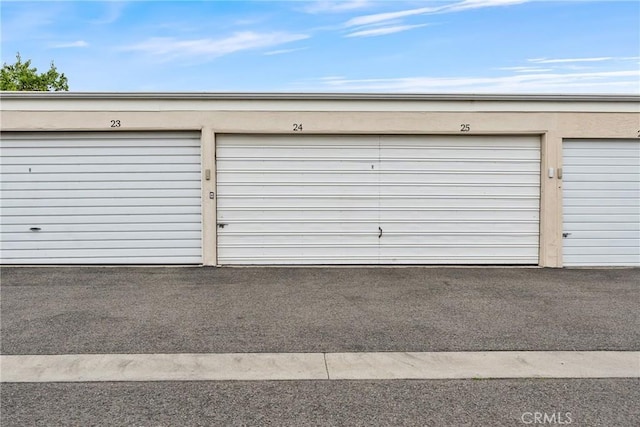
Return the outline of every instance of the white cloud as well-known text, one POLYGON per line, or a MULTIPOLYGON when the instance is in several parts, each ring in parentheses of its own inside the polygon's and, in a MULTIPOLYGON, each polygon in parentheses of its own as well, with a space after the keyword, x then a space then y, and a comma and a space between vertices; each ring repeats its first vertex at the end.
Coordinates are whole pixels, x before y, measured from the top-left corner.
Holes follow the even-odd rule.
POLYGON ((529 59, 526 61, 538 64, 566 63, 585 62, 595 62, 610 61, 616 58, 610 57, 592 57, 590 58, 569 58, 557 59, 537 58, 529 59))
POLYGON ((304 8, 305 12, 313 14, 320 13, 339 13, 363 8, 369 6, 372 2, 369 0, 316 0, 304 8))
POLYGON ((516 66, 512 67, 501 67, 497 69, 508 71, 514 71, 519 73, 532 72, 536 73, 541 72, 548 72, 554 70, 550 68, 531 67, 521 66, 516 66))
POLYGON ((424 8, 412 9, 408 10, 367 15, 356 17, 351 19, 345 23, 345 27, 351 27, 369 25, 411 16, 421 15, 435 12, 442 9, 444 7, 426 7, 424 8))
POLYGON ((356 17, 351 19, 344 24, 347 27, 351 27, 375 24, 407 17, 427 14, 444 13, 481 8, 514 5, 532 1, 534 0, 465 0, 434 7, 425 7, 392 12, 373 14, 356 17))
POLYGON ((529 2, 534 0, 467 0, 454 4, 446 8, 447 11, 456 11, 473 9, 489 7, 493 7, 506 6, 524 3, 529 2))
POLYGON ((263 55, 267 56, 285 54, 308 49, 305 47, 302 48, 286 49, 275 50, 266 52, 263 53, 263 55))
POLYGON ((361 79, 329 78, 319 79, 318 83, 326 90, 337 91, 359 91, 421 93, 567 93, 640 93, 640 70, 622 70, 603 72, 571 73, 523 74, 508 76, 474 77, 431 77, 427 76, 385 79, 361 79))
POLYGON ((89 21, 93 24, 97 25, 101 25, 110 24, 116 22, 121 16, 124 10, 127 5, 126 2, 120 1, 101 2, 101 5, 104 9, 104 13, 100 18, 89 21))
POLYGON ((169 37, 157 38, 151 38, 143 42, 123 47, 121 50, 135 52, 140 52, 157 56, 164 56, 166 60, 178 57, 187 57, 192 56, 204 57, 209 59, 222 56, 241 51, 271 47, 308 38, 308 35, 279 32, 261 33, 247 31, 245 32, 238 32, 228 37, 220 39, 203 39, 181 40, 169 37))
POLYGON ((88 47, 89 43, 83 40, 80 40, 68 43, 63 43, 55 44, 50 47, 54 48, 81 48, 88 47))
POLYGON ((417 28, 426 26, 428 24, 421 24, 419 25, 400 25, 394 26, 382 27, 366 30, 356 31, 352 33, 347 34, 346 37, 367 37, 385 35, 405 31, 417 28))

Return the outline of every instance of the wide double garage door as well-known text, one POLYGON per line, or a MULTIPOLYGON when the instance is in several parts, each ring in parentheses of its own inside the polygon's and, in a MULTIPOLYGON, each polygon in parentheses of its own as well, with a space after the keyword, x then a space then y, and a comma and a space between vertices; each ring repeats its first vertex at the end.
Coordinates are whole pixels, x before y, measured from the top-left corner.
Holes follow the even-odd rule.
POLYGON ((538 136, 338 136, 218 135, 216 145, 217 167, 217 235, 218 263, 222 265, 250 264, 538 264, 539 241, 540 141, 538 136))
POLYGON ((0 259, 5 264, 198 264, 202 262, 201 180, 200 133, 76 133, 53 133, 3 133, 1 143, 1 165, 2 191, 0 200, 2 249, 0 259))

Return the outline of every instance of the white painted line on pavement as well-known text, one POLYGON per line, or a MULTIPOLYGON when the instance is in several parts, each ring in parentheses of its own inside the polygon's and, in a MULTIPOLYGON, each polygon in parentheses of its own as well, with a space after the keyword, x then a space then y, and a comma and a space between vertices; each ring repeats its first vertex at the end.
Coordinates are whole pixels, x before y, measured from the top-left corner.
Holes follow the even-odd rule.
POLYGON ((332 353, 251 353, 219 354, 94 354, 72 355, 0 355, 0 382, 87 382, 110 381, 211 381, 234 380, 246 381, 261 380, 344 380, 513 378, 640 378, 640 352, 610 351, 497 351, 493 352, 422 352, 332 353))
POLYGON ((327 365, 332 379, 453 379, 476 378, 617 378, 640 377, 640 352, 593 351, 495 351, 493 352, 450 352, 412 353, 402 352, 376 353, 339 353, 327 354, 327 365))
POLYGON ((321 353, 240 353, 236 354, 116 354, 54 355, 0 356, 0 382, 83 382, 106 381, 182 381, 205 380, 211 381, 230 380, 312 380, 327 379, 324 357, 321 353))

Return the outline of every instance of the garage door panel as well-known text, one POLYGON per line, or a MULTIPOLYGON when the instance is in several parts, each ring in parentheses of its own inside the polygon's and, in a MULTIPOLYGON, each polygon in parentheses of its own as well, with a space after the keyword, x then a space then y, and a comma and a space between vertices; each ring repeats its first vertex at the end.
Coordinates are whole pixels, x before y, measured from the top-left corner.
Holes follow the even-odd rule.
POLYGON ((282 263, 304 264, 343 263, 448 263, 537 263, 539 224, 539 139, 534 137, 378 136, 344 136, 337 142, 322 136, 241 136, 219 135, 217 139, 218 201, 218 221, 226 224, 223 229, 218 228, 219 263, 241 264, 282 263), (483 245, 498 249, 490 254, 478 247, 483 245), (425 246, 422 238, 431 238, 437 245, 425 246), (378 226, 385 230, 378 239, 378 226))
POLYGON ((268 186, 255 184, 240 185, 236 184, 232 185, 228 185, 222 184, 218 186, 218 192, 224 194, 233 194, 239 197, 252 196, 250 197, 269 196, 287 196, 293 199, 310 195, 335 196, 367 195, 374 196, 378 194, 378 188, 376 184, 369 184, 365 183, 358 185, 354 184, 334 185, 324 185, 320 184, 314 185, 290 183, 292 184, 280 184, 268 186))
POLYGON ((186 164, 179 164, 167 163, 157 164, 153 163, 143 164, 138 163, 134 164, 127 164, 119 163, 117 164, 92 164, 88 165, 76 164, 51 164, 29 165, 2 165, 2 172, 16 174, 31 174, 34 176, 41 174, 63 174, 67 173, 76 174, 109 173, 135 173, 142 174, 150 172, 161 173, 170 173, 174 172, 185 173, 193 172, 200 173, 201 168, 199 164, 194 163, 186 164))
POLYGON ((466 136, 461 137, 456 135, 382 135, 378 137, 384 144, 384 148, 390 148, 412 146, 421 148, 440 147, 455 147, 469 149, 494 149, 506 148, 512 150, 516 150, 536 148, 539 141, 527 135, 509 135, 508 137, 497 135, 476 135, 468 137, 466 136), (468 142, 473 141, 471 145, 468 142))
POLYGON ((256 210, 251 208, 239 209, 225 209, 225 212, 220 214, 219 219, 231 218, 235 220, 249 220, 253 219, 258 215, 262 215, 266 218, 279 218, 283 223, 291 220, 298 221, 311 222, 319 220, 337 221, 350 220, 377 220, 378 216, 377 212, 367 209, 350 208, 341 210, 330 208, 315 208, 305 209, 298 207, 294 209, 281 209, 265 208, 256 210))
POLYGON ((640 140, 565 140, 563 144, 564 181, 563 186, 563 231, 565 235, 563 242, 563 258, 565 266, 628 265, 640 265, 640 140))
POLYGON ((190 214, 199 215, 201 210, 199 206, 181 206, 127 206, 91 207, 87 206, 79 207, 30 207, 25 214, 25 208, 3 208, 2 213, 4 216, 11 217, 15 216, 28 218, 34 216, 40 217, 57 216, 96 216, 119 215, 163 215, 167 214, 171 215, 190 214), (135 208, 135 213, 132 213, 132 208, 135 208))
POLYGON ((580 222, 572 219, 570 223, 565 222, 564 229, 565 232, 592 231, 610 232, 613 231, 627 231, 633 235, 633 232, 640 230, 640 225, 637 221, 627 222, 618 221, 616 222, 600 218, 598 221, 584 222, 580 222))
POLYGON ((630 140, 626 139, 615 139, 599 140, 593 139, 577 140, 574 139, 565 141, 570 143, 572 152, 570 157, 573 158, 577 156, 589 156, 593 157, 592 153, 594 152, 600 154, 601 150, 607 152, 607 157, 620 157, 620 153, 623 151, 629 151, 637 153, 638 149, 631 145, 629 145, 630 140), (604 142, 607 145, 593 145, 604 142))
MULTIPOLYGON (((105 181, 110 182, 122 180, 123 176, 123 172, 99 173, 92 173, 88 172, 82 173, 30 173, 27 170, 23 173, 1 173, 2 183, 17 182, 27 183, 36 182, 44 183, 51 182, 98 182, 105 181)), ((143 182, 147 181, 171 183, 183 181, 188 182, 199 181, 201 174, 198 170, 197 172, 164 172, 160 173, 148 172, 128 172, 129 181, 139 181, 143 182)))
POLYGON ((626 156, 608 156, 604 155, 596 156, 572 156, 563 158, 563 167, 568 168, 570 172, 574 168, 579 168, 583 166, 602 168, 607 168, 611 171, 617 171, 617 167, 640 166, 640 161, 632 153, 626 156), (598 160, 594 163, 594 158, 598 160))
POLYGON ((376 264, 378 260, 378 245, 368 246, 363 245, 357 246, 314 245, 301 245, 297 248, 296 252, 292 254, 290 245, 280 247, 272 245, 257 247, 232 247, 223 245, 219 246, 221 255, 218 262, 225 264, 236 262, 242 264, 309 264, 309 259, 313 259, 316 264, 376 264))
POLYGON ((446 246, 445 245, 413 244, 392 245, 386 243, 382 245, 385 249, 385 253, 384 257, 401 259, 404 257, 441 257, 445 258, 468 257, 472 257, 481 254, 485 257, 494 259, 498 257, 514 257, 523 258, 536 256, 538 250, 536 246, 519 246, 479 245, 466 245, 462 244, 446 246))
MULTIPOLYGON (((135 236, 137 232, 144 233, 154 233, 162 236, 165 232, 179 232, 190 237, 190 232, 201 234, 201 223, 191 222, 133 222, 126 223, 122 222, 80 223, 75 218, 71 218, 68 223, 58 223, 46 222, 46 218, 39 222, 28 220, 23 220, 19 223, 2 223, 2 236, 9 235, 16 233, 32 235, 52 236, 48 233, 61 233, 61 235, 76 233, 80 236, 84 233, 122 233, 126 232, 128 236, 135 236), (39 226, 42 232, 37 234, 29 229, 33 226, 39 226)), ((104 221, 109 221, 113 218, 105 218, 104 221)))
POLYGON ((635 180, 633 181, 621 179, 613 177, 602 176, 602 180, 607 180, 603 182, 595 180, 593 181, 567 182, 562 186, 565 191, 579 190, 586 191, 595 191, 610 190, 618 192, 620 191, 629 192, 635 192, 640 191, 640 181, 635 180))
POLYGON ((306 163, 310 157, 321 161, 331 161, 337 159, 351 160, 356 160, 360 162, 369 159, 376 162, 378 157, 373 154, 367 157, 362 155, 362 148, 358 146, 344 146, 338 147, 332 146, 328 146, 324 148, 311 146, 288 146, 284 147, 274 146, 270 146, 270 149, 262 155, 256 157, 256 151, 260 148, 256 146, 250 146, 248 147, 233 147, 225 150, 225 156, 232 158, 243 159, 248 161, 275 160, 282 162, 300 160, 306 163))
POLYGON ((62 133, 6 133, 2 139, 2 259, 4 263, 16 264, 153 263, 201 263, 202 244, 200 139, 197 133, 62 133))
MULTIPOLYGON (((613 198, 611 197, 606 199, 606 207, 631 207, 635 206, 640 207, 640 201, 635 199, 629 198, 626 199, 622 198, 613 198)), ((594 202, 591 198, 587 198, 565 197, 564 201, 564 205, 566 208, 581 207, 585 207, 593 206, 594 202)))
POLYGON ((616 205, 596 206, 583 205, 573 206, 569 205, 565 207, 563 211, 565 215, 577 215, 575 216, 582 215, 586 207, 588 208, 590 213, 597 216, 604 215, 612 216, 613 215, 617 216, 620 215, 624 216, 628 215, 635 216, 640 208, 639 204, 631 205, 629 202, 629 205, 616 205))
POLYGON ((151 214, 139 214, 132 213, 125 215, 96 215, 90 216, 86 215, 48 216, 7 216, 2 219, 2 226, 14 224, 21 224, 31 226, 37 226, 53 224, 100 224, 111 223, 115 224, 124 223, 152 223, 157 224, 157 229, 163 229, 163 224, 180 223, 199 223, 201 216, 200 214, 182 214, 178 215, 160 214, 155 215, 151 214))
MULTIPOLYGON (((460 232, 456 234, 452 233, 429 233, 411 234, 404 232, 387 231, 383 226, 384 234, 384 240, 380 244, 385 247, 396 247, 404 245, 410 247, 424 245, 427 247, 449 246, 453 245, 463 247, 488 246, 510 247, 520 245, 522 241, 523 237, 536 237, 536 232, 526 233, 479 233, 475 234, 471 232, 465 233, 460 232)), ((537 247, 534 243, 533 247, 537 247)))
MULTIPOLYGON (((499 210, 505 208, 512 208, 514 204, 514 197, 507 196, 503 197, 474 195, 465 196, 455 195, 457 196, 447 195, 430 197, 425 195, 417 195, 415 194, 410 196, 412 197, 399 195, 385 195, 386 203, 392 203, 395 208, 402 210, 425 208, 444 209, 448 208, 452 209, 465 208, 472 206, 481 209, 490 209, 499 210)), ((522 209, 526 209, 539 210, 539 199, 535 196, 518 196, 518 207, 522 209)))
POLYGON ((629 189, 620 190, 614 189, 605 190, 571 189, 572 188, 567 189, 566 186, 563 186, 564 196, 565 200, 578 199, 583 200, 587 199, 599 201, 591 203, 594 204, 608 204, 608 199, 619 199, 621 198, 634 199, 638 193, 637 190, 629 189))
POLYGON ((540 153, 539 139, 530 137, 481 137, 463 138, 451 136, 437 136, 426 139, 412 136, 385 136, 381 145, 382 173, 380 218, 388 239, 381 239, 381 260, 410 259, 423 258, 427 260, 458 259, 462 262, 495 263, 511 263, 516 258, 518 263, 537 263, 540 167, 539 163, 540 153), (384 197, 392 194, 418 198, 451 197, 462 196, 462 203, 453 210, 426 205, 420 209, 408 207, 400 210, 395 209, 396 199, 384 197), (415 237, 404 237, 404 246, 400 241, 394 246, 394 232, 420 231, 415 222, 428 219, 439 226, 452 225, 466 233, 447 236, 425 236, 425 241, 415 237), (418 169, 434 161, 443 161, 445 165, 455 164, 455 170, 436 169, 412 175, 404 175, 405 169, 418 169), (499 235, 503 229, 509 231, 514 221, 520 226, 529 222, 532 227, 528 233, 509 237, 499 235), (478 198, 486 200, 501 200, 500 207, 487 207, 482 203, 474 203, 478 198), (477 236, 471 230, 495 231, 495 236, 477 236), (472 222, 468 230, 466 222, 472 222), (478 230, 478 221, 483 222, 478 230), (385 177, 391 177, 388 184, 385 177), (386 223, 395 219, 395 223, 386 223))
POLYGON ((201 191, 196 189, 145 189, 142 191, 139 189, 133 189, 87 190, 62 189, 58 190, 45 190, 33 189, 28 191, 20 190, 3 190, 3 195, 8 199, 26 199, 30 198, 41 199, 47 199, 51 198, 62 199, 92 198, 99 199, 109 198, 110 199, 117 198, 124 199, 145 197, 156 198, 163 197, 191 199, 192 203, 195 198, 201 198, 201 191))
MULTIPOLYGON (((305 137, 302 141, 299 136, 291 135, 273 135, 236 134, 232 135, 220 135, 221 139, 218 146, 225 145, 225 152, 233 153, 236 149, 244 147, 249 147, 262 150, 267 146, 276 148, 287 147, 304 149, 306 147, 331 147, 335 148, 350 147, 370 147, 370 142, 372 137, 363 135, 315 135, 310 139, 305 137), (233 138, 233 141, 229 143, 229 138, 233 138)), ((380 137, 375 136, 376 140, 380 137)))
POLYGON ((640 234, 640 224, 637 224, 636 230, 630 230, 626 227, 622 230, 604 230, 600 229, 596 230, 574 229, 570 231, 572 238, 566 242, 569 247, 574 240, 591 239, 595 240, 608 239, 628 239, 632 241, 640 234))
POLYGON ((231 174, 224 172, 219 173, 219 181, 220 185, 229 185, 231 179, 233 179, 233 184, 249 184, 254 185, 257 183, 267 186, 274 185, 298 185, 302 184, 321 185, 342 185, 351 183, 356 184, 366 183, 371 184, 377 184, 378 178, 377 173, 364 174, 361 172, 344 172, 340 171, 338 177, 336 172, 331 173, 327 172, 319 173, 290 173, 286 172, 278 173, 255 173, 249 172, 240 174, 234 173, 231 174), (229 178, 225 175, 231 175, 229 178))
MULTIPOLYGON (((582 176, 588 178, 589 176, 604 175, 635 174, 640 166, 640 162, 636 161, 632 158, 627 159, 620 159, 615 165, 607 166, 599 165, 597 166, 589 165, 589 173, 582 173, 582 176)), ((563 167, 565 172, 573 174, 580 170, 580 165, 568 165, 565 163, 563 167)), ((568 159, 570 162, 574 160, 570 158, 568 159)))
POLYGON ((477 221, 479 220, 461 222, 453 219, 441 220, 426 220, 418 219, 410 221, 388 220, 381 223, 381 226, 386 233, 405 233, 410 234, 443 232, 455 235, 459 233, 465 234, 488 233, 495 235, 502 233, 522 232, 530 235, 539 233, 539 225, 538 221, 533 219, 516 221, 512 220, 503 222, 497 228, 493 220, 477 221))
MULTIPOLYGON (((260 256, 234 256, 233 258, 219 257, 219 263, 225 265, 235 264, 240 265, 309 265, 309 257, 300 255, 289 255, 276 257, 268 254, 260 256)), ((315 260, 314 265, 367 265, 378 264, 378 256, 362 256, 357 253, 341 254, 334 255, 314 256, 315 260)))
MULTIPOLYGON (((429 256, 423 254, 415 256, 409 256, 395 257, 381 256, 379 262, 382 265, 395 265, 399 264, 412 265, 422 265, 426 264, 437 265, 496 265, 495 261, 496 255, 489 255, 485 256, 479 255, 468 256, 458 255, 454 257, 446 255, 439 255, 429 256)), ((503 261, 497 264, 529 264, 531 259, 531 255, 523 256, 516 256, 508 254, 500 255, 503 261)))
POLYGON ((169 240, 153 239, 148 240, 142 239, 119 240, 110 238, 99 238, 92 240, 46 240, 2 241, 2 249, 6 251, 24 250, 36 253, 48 250, 82 250, 127 249, 131 248, 136 249, 161 248, 193 248, 195 241, 200 241, 200 236, 195 239, 173 239, 169 240))
POLYGON ((506 185, 491 187, 479 185, 478 186, 466 185, 448 186, 450 185, 432 185, 428 186, 424 185, 411 186, 403 185, 384 185, 380 190, 381 200, 386 200, 391 201, 395 198, 401 197, 406 198, 425 196, 427 197, 451 195, 453 190, 462 197, 470 198, 474 196, 489 197, 497 197, 499 198, 512 196, 516 198, 539 195, 539 187, 532 185, 520 186, 514 185, 506 186, 506 185))
POLYGON ((53 241, 89 241, 116 240, 125 236, 130 240, 152 240, 165 241, 180 240, 180 239, 193 241, 201 238, 201 234, 200 230, 188 231, 177 230, 173 231, 167 230, 139 231, 130 231, 113 229, 108 231, 79 231, 75 229, 65 232, 53 231, 49 228, 45 231, 34 232, 26 229, 23 226, 22 230, 15 232, 2 232, 2 238, 3 242, 32 242, 53 241))
POLYGON ((66 256, 60 257, 52 256, 50 253, 48 257, 36 258, 30 257, 26 263, 20 259, 4 259, 3 262, 7 264, 36 265, 57 265, 64 264, 87 265, 123 264, 132 265, 147 265, 152 264, 175 265, 189 265, 201 263, 201 256, 187 255, 182 255, 162 256, 156 254, 150 257, 140 256, 113 256, 109 255, 93 256, 87 256, 87 254, 75 257, 66 256))
POLYGON ((101 164, 105 165, 112 164, 130 164, 134 165, 143 164, 152 164, 156 165, 167 164, 192 164, 199 161, 199 155, 178 155, 156 156, 151 156, 147 155, 131 156, 124 157, 117 155, 106 155, 101 157, 91 156, 61 156, 57 157, 53 156, 45 157, 7 157, 3 158, 3 165, 18 165, 38 167, 40 165, 96 165, 101 164))
POLYGON ((278 232, 262 233, 258 236, 245 233, 236 233, 230 232, 226 234, 224 238, 220 239, 219 244, 224 247, 230 247, 234 245, 239 245, 242 247, 252 247, 254 248, 284 246, 294 244, 301 247, 310 246, 322 246, 327 247, 333 245, 337 247, 347 246, 353 243, 354 239, 358 239, 359 244, 378 246, 378 229, 373 227, 367 232, 336 232, 308 233, 296 233, 288 231, 278 232))
POLYGON ((71 208, 82 207, 94 207, 108 209, 111 207, 125 206, 129 207, 134 206, 170 206, 176 203, 176 198, 163 198, 127 198, 127 200, 111 198, 85 198, 63 199, 53 199, 49 198, 31 199, 24 198, 20 199, 5 199, 3 202, 3 209, 14 208, 18 207, 27 209, 46 206, 47 207, 67 207, 71 208))
POLYGON ((227 197, 220 195, 217 201, 218 209, 254 208, 257 206, 268 206, 281 209, 292 208, 302 208, 306 209, 317 208, 323 208, 328 206, 332 206, 336 208, 370 208, 373 204, 373 200, 377 200, 377 195, 372 195, 367 197, 360 195, 356 196, 352 195, 341 197, 313 196, 309 195, 297 197, 293 199, 287 196, 283 197, 272 197, 268 198, 259 196, 257 197, 227 197))
POLYGON ((580 264, 576 266, 618 266, 622 267, 627 266, 633 266, 640 262, 640 255, 622 254, 612 254, 603 252, 599 254, 587 254, 573 255, 580 257, 580 264))
POLYGON ((262 220, 244 221, 232 219, 219 219, 221 223, 225 224, 223 233, 219 231, 218 239, 224 239, 227 235, 231 236, 239 232, 262 235, 271 232, 276 232, 285 235, 289 233, 298 234, 330 233, 328 234, 353 232, 356 233, 369 233, 372 229, 377 231, 379 222, 376 220, 367 221, 359 220, 329 220, 315 221, 301 220, 295 221, 291 220, 284 222, 278 219, 268 219, 262 220))
POLYGON ((530 220, 537 221, 538 217, 538 211, 529 209, 506 209, 498 211, 491 209, 468 209, 470 208, 456 210, 436 209, 432 208, 399 210, 384 207, 380 212, 380 219, 382 222, 391 220, 411 222, 415 220, 426 219, 437 221, 444 221, 455 220, 461 223, 466 221, 489 220, 493 222, 509 221, 514 220, 530 220))
POLYGON ((606 174, 584 173, 572 173, 571 176, 579 182, 571 182, 568 184, 577 189, 584 188, 584 186, 588 185, 595 189, 604 188, 618 187, 618 182, 622 184, 637 184, 631 188, 637 188, 640 181, 637 173, 620 173, 614 172, 606 174))
POLYGON ((637 245, 638 238, 640 234, 635 233, 635 236, 631 233, 626 236, 620 237, 610 237, 588 238, 577 233, 570 239, 566 241, 567 253, 591 253, 587 250, 592 249, 596 250, 601 253, 600 248, 611 245, 615 247, 610 251, 617 250, 623 253, 631 253, 635 251, 640 251, 637 245))
POLYGON ((192 132, 178 131, 146 132, 126 132, 118 130, 109 132, 17 132, 6 133, 12 138, 3 141, 3 146, 13 147, 26 145, 21 141, 29 141, 28 147, 73 146, 94 146, 106 143, 110 146, 152 146, 175 145, 199 147, 200 143, 198 135, 192 132), (46 134, 46 138, 41 137, 46 134))
POLYGON ((508 172, 527 173, 540 173, 539 161, 535 160, 519 160, 501 159, 495 158, 488 161, 485 159, 474 159, 470 158, 463 161, 459 160, 449 160, 415 159, 411 160, 385 159, 385 164, 381 169, 381 175, 392 173, 400 173, 401 170, 406 173, 430 171, 437 171, 454 173, 457 172, 465 173, 482 172, 495 172, 496 170, 508 172))
POLYGON ((380 175, 380 183, 384 185, 418 185, 447 184, 459 186, 468 185, 471 181, 477 185, 484 184, 494 184, 499 185, 504 184, 506 179, 509 179, 511 185, 515 185, 519 184, 528 185, 537 181, 539 175, 539 171, 526 174, 518 173, 449 173, 444 171, 440 173, 433 172, 429 173, 418 173, 414 174, 403 172, 399 173, 387 172, 380 175))
POLYGON ((155 258, 159 256, 167 258, 167 251, 171 251, 171 257, 175 257, 174 261, 168 263, 185 262, 198 263, 201 258, 200 250, 192 248, 176 248, 168 246, 159 248, 100 248, 64 249, 33 249, 8 251, 3 251, 3 262, 9 264, 20 262, 22 264, 28 264, 35 263, 39 260, 43 263, 54 263, 53 259, 57 259, 62 260, 56 262, 70 264, 87 263, 90 259, 97 260, 103 259, 102 263, 112 263, 111 258, 135 257, 147 263, 155 263, 159 262, 155 258))
MULTIPOLYGON (((218 165, 218 172, 223 182, 227 179, 226 174, 241 173, 254 173, 257 169, 264 173, 301 172, 335 173, 335 171, 346 172, 352 172, 367 171, 371 170, 372 162, 377 162, 377 155, 366 156, 364 153, 357 159, 326 160, 314 158, 300 158, 293 162, 286 162, 276 159, 271 160, 262 158, 258 159, 232 158, 224 157, 224 163, 218 165)), ((227 147, 221 147, 223 154, 227 147)))
POLYGON ((119 181, 59 181, 37 182, 30 181, 26 182, 3 182, 1 187, 3 191, 17 191, 38 192, 46 190, 92 190, 95 195, 95 190, 129 190, 133 189, 150 190, 178 189, 181 190, 200 190, 199 181, 138 181, 123 180, 119 181), (37 186, 37 190, 33 189, 35 183, 37 186))
POLYGON ((571 221, 575 221, 585 223, 596 223, 600 222, 605 223, 626 223, 633 224, 636 220, 638 218, 638 214, 621 214, 615 213, 601 214, 597 214, 568 214, 565 216, 570 217, 571 221), (606 219, 602 217, 606 215, 606 219))
MULTIPOLYGON (((101 158, 112 159, 114 150, 113 146, 103 146, 97 145, 94 141, 94 145, 63 147, 57 146, 21 148, 20 146, 9 148, 3 146, 3 162, 9 158, 17 160, 22 159, 21 164, 28 164, 33 158, 39 158, 48 160, 58 158, 74 159, 78 158, 91 159, 96 157, 101 158)), ((171 146, 163 147, 153 146, 153 154, 155 157, 162 156, 193 156, 193 151, 191 147, 179 146, 171 146)), ((145 146, 119 145, 120 148, 118 157, 123 154, 134 159, 139 156, 147 156, 149 153, 149 146, 145 146)))
MULTIPOLYGON (((467 162, 472 164, 482 161, 493 161, 499 155, 501 160, 506 161, 515 161, 525 159, 529 159, 539 154, 539 149, 535 147, 518 149, 505 149, 501 150, 492 146, 488 146, 483 148, 478 146, 470 148, 469 146, 457 148, 452 148, 444 146, 436 147, 411 148, 399 147, 395 147, 384 145, 381 150, 382 156, 390 162, 399 161, 415 162, 440 160, 449 161, 458 161, 463 158, 467 162), (469 153, 473 154, 471 157, 469 153)), ((388 140, 384 140, 386 145, 388 140)))
POLYGON ((601 246, 566 246, 565 250, 567 256, 574 255, 596 255, 600 254, 609 256, 616 255, 622 255, 636 258, 636 261, 640 261, 640 249, 635 245, 631 246, 626 244, 623 246, 613 246, 607 242, 600 242, 601 246))
POLYGON ((599 159, 604 157, 613 158, 624 158, 637 156, 637 149, 629 145, 623 141, 617 143, 615 142, 607 143, 611 145, 603 146, 597 146, 590 142, 585 142, 582 146, 571 143, 571 158, 594 158, 599 159))

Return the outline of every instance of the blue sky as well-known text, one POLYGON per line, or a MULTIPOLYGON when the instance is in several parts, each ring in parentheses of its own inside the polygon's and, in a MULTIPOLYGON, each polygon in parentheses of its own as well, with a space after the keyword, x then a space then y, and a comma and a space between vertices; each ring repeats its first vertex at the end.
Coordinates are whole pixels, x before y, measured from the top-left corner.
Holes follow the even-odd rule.
POLYGON ((16 51, 44 72, 52 60, 68 76, 72 91, 180 91, 497 93, 640 93, 640 1, 449 0, 235 1, 69 1, 1 1, 2 42, 1 51, 2 62, 14 63, 16 51))

